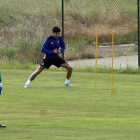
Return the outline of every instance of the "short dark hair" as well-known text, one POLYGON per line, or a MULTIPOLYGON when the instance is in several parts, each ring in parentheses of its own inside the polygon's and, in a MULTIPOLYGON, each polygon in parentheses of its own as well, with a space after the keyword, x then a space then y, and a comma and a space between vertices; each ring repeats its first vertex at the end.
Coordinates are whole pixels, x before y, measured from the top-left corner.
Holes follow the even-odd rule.
POLYGON ((56 26, 52 29, 53 33, 56 32, 61 32, 60 28, 57 26, 56 26))

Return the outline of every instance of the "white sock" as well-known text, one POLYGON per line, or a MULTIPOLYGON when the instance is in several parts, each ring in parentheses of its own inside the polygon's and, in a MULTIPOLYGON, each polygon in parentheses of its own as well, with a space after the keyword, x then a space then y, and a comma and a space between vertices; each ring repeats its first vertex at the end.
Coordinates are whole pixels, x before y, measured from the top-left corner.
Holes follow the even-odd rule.
POLYGON ((65 83, 69 83, 69 81, 70 80, 66 79, 65 83))
POLYGON ((29 80, 25 83, 29 85, 31 81, 29 80))

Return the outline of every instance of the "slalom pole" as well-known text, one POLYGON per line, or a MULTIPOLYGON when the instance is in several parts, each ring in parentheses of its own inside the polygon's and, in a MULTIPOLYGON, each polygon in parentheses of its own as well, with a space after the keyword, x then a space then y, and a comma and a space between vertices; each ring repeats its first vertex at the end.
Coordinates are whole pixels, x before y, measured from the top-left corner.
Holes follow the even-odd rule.
POLYGON ((98 26, 97 24, 96 37, 96 56, 95 69, 95 90, 96 92, 96 87, 97 75, 97 58, 98 46, 98 26))
POLYGON ((112 32, 112 72, 111 85, 111 97, 112 99, 113 89, 113 67, 114 55, 114 29, 112 32))

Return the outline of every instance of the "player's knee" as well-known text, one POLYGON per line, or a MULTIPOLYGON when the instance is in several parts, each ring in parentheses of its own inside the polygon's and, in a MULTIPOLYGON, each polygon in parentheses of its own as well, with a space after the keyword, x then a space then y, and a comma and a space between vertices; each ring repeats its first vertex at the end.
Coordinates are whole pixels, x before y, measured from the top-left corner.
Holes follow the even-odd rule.
POLYGON ((39 67, 37 71, 37 74, 41 73, 43 71, 44 67, 39 67))
POLYGON ((36 76, 42 72, 44 70, 41 69, 39 69, 35 72, 36 76))
POLYGON ((40 72, 41 71, 36 71, 35 73, 36 77, 40 72))
POLYGON ((74 67, 69 66, 69 69, 68 70, 72 72, 73 68, 74 67))

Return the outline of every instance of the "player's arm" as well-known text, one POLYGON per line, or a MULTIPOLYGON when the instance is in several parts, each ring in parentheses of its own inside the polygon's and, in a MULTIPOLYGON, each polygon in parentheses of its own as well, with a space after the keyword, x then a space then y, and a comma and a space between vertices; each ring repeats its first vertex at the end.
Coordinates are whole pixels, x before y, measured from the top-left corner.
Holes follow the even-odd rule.
POLYGON ((46 39, 43 44, 41 50, 42 53, 49 54, 54 54, 54 50, 49 50, 47 49, 49 45, 49 43, 48 39, 46 39))

